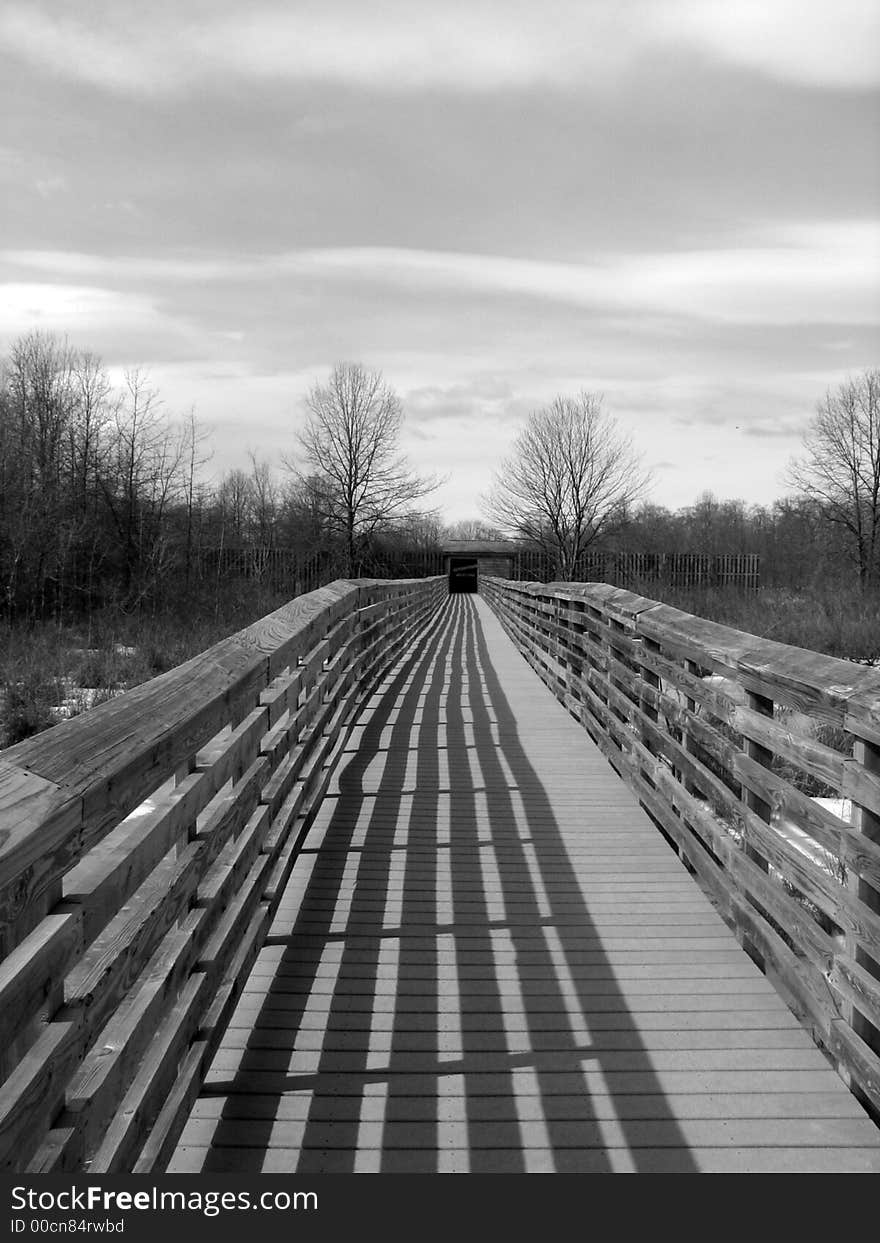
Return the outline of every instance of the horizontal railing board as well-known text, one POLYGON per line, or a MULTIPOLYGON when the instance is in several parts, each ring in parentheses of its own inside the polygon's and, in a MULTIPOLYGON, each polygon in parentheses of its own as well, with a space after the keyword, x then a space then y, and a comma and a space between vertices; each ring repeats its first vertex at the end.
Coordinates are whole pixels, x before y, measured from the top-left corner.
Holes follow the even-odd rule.
POLYGON ((134 892, 171 848, 205 804, 210 795, 210 786, 201 773, 196 772, 189 775, 180 785, 158 797, 154 808, 141 816, 126 818, 63 877, 62 890, 65 900, 82 908, 85 928, 85 941, 88 945, 105 925, 112 912, 118 908, 120 898, 134 892))
POLYGON ((854 735, 880 747, 880 692, 872 689, 855 695, 848 700, 844 721, 844 728, 854 735))
POLYGON ((243 872, 247 870, 261 847, 269 826, 270 816, 269 809, 261 803, 252 809, 240 831, 226 842, 222 851, 200 881, 194 900, 196 907, 210 907, 216 903, 222 908, 226 905, 226 900, 237 887, 243 872))
POLYGON ((132 1174, 148 1174, 163 1170, 173 1154, 176 1144, 193 1104, 197 1098, 209 1062, 210 1048, 207 1040, 197 1040, 190 1047, 177 1074, 174 1084, 165 1099, 147 1140, 133 1164, 132 1174))
POLYGON ((113 1174, 129 1171, 134 1162, 145 1131, 157 1115, 176 1078, 177 1066, 198 1026, 198 1011, 209 991, 207 975, 201 973, 190 976, 175 1003, 155 1032, 138 1067, 135 1075, 105 1131, 100 1144, 89 1165, 90 1174, 113 1174))
POLYGON ((136 1071, 161 1019, 169 998, 175 995, 191 966, 194 957, 191 949, 199 920, 189 919, 166 936, 135 988, 131 990, 104 1028, 70 1081, 65 1098, 65 1112, 77 1116, 76 1125, 69 1125, 63 1147, 69 1149, 75 1144, 79 1150, 93 1151, 113 1114, 127 1082, 136 1071))
POLYGON ((17 858, 22 869, 40 858, 42 853, 59 845, 68 831, 79 824, 80 809, 65 788, 11 761, 9 749, 0 756, 0 865, 4 888, 8 886, 17 858))
POLYGON ((165 934, 186 912, 197 885, 201 851, 198 842, 187 843, 180 853, 170 852, 102 931, 67 977, 65 988, 65 1010, 84 1008, 89 1029, 94 1030, 102 1024, 125 994, 165 934))
POLYGON ((81 849, 82 799, 70 797, 63 789, 31 773, 22 771, 0 757, 0 952, 6 954, 21 938, 29 933, 60 895, 61 875, 76 861, 81 849))
POLYGON ((47 916, 28 937, 20 943, 0 965, 0 1047, 7 1048, 21 1030, 46 1002, 56 982, 63 978, 69 966, 81 954, 83 942, 83 924, 81 912, 67 911, 47 916))
POLYGON ((52 1122, 62 1103, 67 1075, 81 1057, 83 1042, 76 1022, 54 1022, 45 1025, 39 1037, 5 1082, 0 1100, 0 1169, 16 1169, 32 1155, 38 1145, 41 1134, 52 1122))

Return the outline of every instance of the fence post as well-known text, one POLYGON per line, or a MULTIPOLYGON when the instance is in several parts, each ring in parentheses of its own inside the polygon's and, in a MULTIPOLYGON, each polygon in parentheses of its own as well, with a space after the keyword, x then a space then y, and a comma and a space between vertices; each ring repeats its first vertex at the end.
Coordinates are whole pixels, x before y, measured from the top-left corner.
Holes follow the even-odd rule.
MULTIPOLYGON (((880 743, 856 736, 854 740, 853 759, 871 777, 880 778, 880 743)), ((853 798, 853 827, 872 842, 880 843, 880 815, 861 805, 853 798)), ((853 1030, 876 1053, 880 1053, 880 1030, 856 1008, 852 1006, 850 1019, 853 1030)), ((875 887, 859 877, 848 876, 847 885, 871 911, 880 914, 880 894, 875 887)), ((856 944, 853 955, 856 963, 876 979, 880 980, 880 962, 856 944)))

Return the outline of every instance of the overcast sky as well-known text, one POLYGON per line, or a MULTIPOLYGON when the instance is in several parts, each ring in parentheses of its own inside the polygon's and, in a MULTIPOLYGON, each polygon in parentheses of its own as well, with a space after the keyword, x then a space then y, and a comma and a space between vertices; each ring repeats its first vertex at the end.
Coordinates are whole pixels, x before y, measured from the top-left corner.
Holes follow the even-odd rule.
POLYGON ((7 0, 0 11, 0 349, 33 326, 56 332, 101 355, 114 378, 130 366, 144 366, 172 412, 190 409, 214 432, 214 473, 245 462, 246 449, 274 459, 290 448, 306 390, 343 359, 380 369, 405 403, 407 452, 416 467, 449 475, 439 500, 449 520, 478 514, 477 499, 527 411, 580 388, 604 392, 606 407, 633 436, 655 476, 653 500, 677 508, 706 490, 766 503, 785 491, 780 475, 825 389, 880 361, 880 0, 370 0, 138 0, 90 0, 88 5, 7 0))

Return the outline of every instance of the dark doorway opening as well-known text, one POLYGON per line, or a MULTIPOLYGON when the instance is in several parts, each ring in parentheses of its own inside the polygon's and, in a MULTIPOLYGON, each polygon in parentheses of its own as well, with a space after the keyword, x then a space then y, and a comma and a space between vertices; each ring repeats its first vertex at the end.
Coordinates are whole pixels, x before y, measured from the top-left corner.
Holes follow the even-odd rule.
POLYGON ((452 556, 450 560, 449 585, 450 594, 457 593, 475 593, 478 589, 478 580, 477 561, 474 557, 452 556))

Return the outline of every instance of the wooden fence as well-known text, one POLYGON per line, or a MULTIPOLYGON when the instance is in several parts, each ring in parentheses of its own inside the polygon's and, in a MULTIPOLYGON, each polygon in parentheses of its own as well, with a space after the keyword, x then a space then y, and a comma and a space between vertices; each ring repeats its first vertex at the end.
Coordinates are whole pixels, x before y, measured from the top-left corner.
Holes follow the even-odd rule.
MULTIPOLYGON (((250 545, 201 548, 192 555, 190 566, 190 575, 202 582, 224 582, 230 579, 251 579, 276 590, 299 594, 316 589, 332 581, 343 573, 343 562, 339 554, 325 549, 304 557, 291 548, 250 545)), ((436 549, 420 549, 402 550, 377 546, 363 553, 361 572, 368 577, 394 579, 432 577, 442 574, 444 569, 444 554, 436 549)))
POLYGON ((280 592, 287 591, 293 596, 310 592, 328 584, 340 575, 338 560, 328 552, 318 552, 302 557, 286 547, 252 546, 202 548, 192 556, 190 575, 203 582, 225 582, 231 579, 250 579, 280 592))
POLYGON ((415 581, 340 581, 298 599, 169 673, 0 754, 0 1167, 31 1171, 147 1172, 163 1170, 263 939, 355 708, 447 591, 444 578, 415 581))
MULTIPOLYGON (((572 581, 596 581, 637 590, 652 583, 675 588, 732 586, 751 593, 758 590, 760 579, 760 556, 754 554, 651 553, 595 551, 580 557, 572 581)), ((339 562, 330 553, 320 552, 304 559, 290 549, 251 546, 202 549, 193 559, 193 571, 200 580, 249 578, 295 594, 322 586, 340 574, 339 562)), ((445 561, 442 551, 431 549, 401 550, 376 548, 370 552, 363 571, 377 578, 397 578, 442 575, 445 561)), ((518 581, 550 581, 555 575, 554 561, 545 553, 535 549, 515 549, 510 558, 510 577, 518 581)))
MULTIPOLYGON (((584 554, 578 561, 572 580, 578 582, 600 582, 636 590, 654 584, 677 588, 732 586, 748 592, 758 591, 760 581, 760 558, 757 554, 671 553, 656 553, 596 551, 584 554)), ((547 554, 536 550, 519 550, 514 554, 511 578, 522 581, 549 581, 556 575, 553 561, 547 554)))
POLYGON ((527 660, 586 729, 715 900, 724 917, 876 1116, 880 1110, 880 689, 880 671, 741 633, 613 587, 597 584, 525 584, 484 578, 481 589, 527 660))

